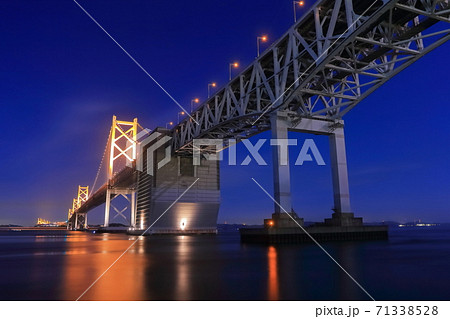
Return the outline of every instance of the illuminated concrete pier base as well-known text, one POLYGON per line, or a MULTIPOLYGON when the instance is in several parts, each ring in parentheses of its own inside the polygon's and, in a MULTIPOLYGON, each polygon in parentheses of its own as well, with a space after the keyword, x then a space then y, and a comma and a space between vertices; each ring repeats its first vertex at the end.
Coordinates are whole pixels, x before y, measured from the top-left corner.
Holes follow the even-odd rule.
POLYGON ((244 228, 240 229, 241 241, 245 243, 278 244, 276 243, 311 243, 314 241, 309 237, 312 236, 317 242, 336 241, 352 241, 375 240, 384 240, 388 239, 388 226, 350 226, 346 227, 342 226, 312 226, 308 227, 304 227, 305 231, 298 227, 296 228, 265 228, 261 229, 255 228, 244 228), (306 230, 310 236, 305 233, 306 230))
MULTIPOLYGON (((167 155, 165 146, 155 149, 152 156, 153 174, 151 175, 146 172, 139 172, 138 179, 136 226, 130 233, 140 234, 149 227, 147 234, 215 234, 217 230, 217 219, 220 203, 219 168, 219 162, 202 159, 200 165, 194 167, 192 155, 180 156, 172 154, 171 159, 159 169, 158 165, 167 155), (192 184, 194 185, 185 193, 184 193, 192 184)), ((147 167, 148 154, 147 150, 156 140, 144 147, 143 158, 143 167, 147 167)), ((163 129, 157 129, 162 133, 168 133, 163 129)))

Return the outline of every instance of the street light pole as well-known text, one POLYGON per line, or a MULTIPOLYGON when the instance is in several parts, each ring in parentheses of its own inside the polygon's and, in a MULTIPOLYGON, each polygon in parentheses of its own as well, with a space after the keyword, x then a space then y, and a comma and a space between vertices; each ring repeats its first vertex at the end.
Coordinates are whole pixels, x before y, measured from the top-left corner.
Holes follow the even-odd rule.
POLYGON ((263 41, 261 42, 265 42, 269 39, 268 38, 267 36, 260 36, 262 37, 257 37, 257 57, 261 56, 260 55, 260 42, 263 41))
POLYGON ((208 85, 208 98, 210 98, 210 88, 212 87, 216 87, 217 84, 214 82, 210 83, 208 85))
POLYGON ((183 110, 182 112, 178 112, 177 116, 178 114, 178 123, 180 123, 180 115, 185 115, 185 113, 183 110))
POLYGON ((199 99, 197 98, 193 99, 191 101, 191 113, 193 113, 194 105, 192 104, 196 103, 199 103, 199 99))
POLYGON ((293 1, 293 8, 294 16, 294 20, 295 24, 297 22, 296 7, 297 3, 300 6, 304 6, 305 2, 304 4, 304 1, 293 1))
POLYGON ((231 82, 232 78, 232 67, 237 68, 239 67, 239 63, 237 62, 233 62, 235 63, 230 63, 229 66, 229 79, 231 82))

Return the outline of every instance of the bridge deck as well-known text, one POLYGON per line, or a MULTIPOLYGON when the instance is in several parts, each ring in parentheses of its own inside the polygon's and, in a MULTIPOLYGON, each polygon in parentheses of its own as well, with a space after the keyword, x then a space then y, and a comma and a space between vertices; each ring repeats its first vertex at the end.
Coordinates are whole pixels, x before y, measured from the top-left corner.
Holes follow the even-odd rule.
MULTIPOLYGON (((132 188, 136 187, 137 177, 137 172, 134 167, 129 167, 127 166, 116 174, 114 176, 111 180, 103 185, 92 194, 87 201, 83 203, 75 213, 86 213, 91 210, 106 202, 106 193, 108 188, 114 189, 127 188, 132 188)), ((71 219, 74 218, 75 214, 73 214, 71 219)))

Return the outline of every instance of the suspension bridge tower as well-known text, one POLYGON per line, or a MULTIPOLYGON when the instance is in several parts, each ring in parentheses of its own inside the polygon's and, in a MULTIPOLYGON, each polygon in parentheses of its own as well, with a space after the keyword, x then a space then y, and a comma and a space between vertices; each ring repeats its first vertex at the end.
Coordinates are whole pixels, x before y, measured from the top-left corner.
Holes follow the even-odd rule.
POLYGON ((109 145, 109 163, 107 177, 107 184, 104 219, 104 227, 108 227, 110 223, 110 216, 111 208, 117 213, 113 218, 120 216, 129 221, 124 213, 128 209, 128 205, 121 209, 118 208, 112 204, 112 201, 119 196, 125 198, 129 203, 131 213, 129 223, 131 227, 135 227, 136 211, 136 189, 133 187, 114 185, 115 173, 114 169, 124 163, 128 166, 134 165, 137 155, 137 137, 138 121, 136 117, 132 122, 117 120, 116 116, 113 116, 109 145))

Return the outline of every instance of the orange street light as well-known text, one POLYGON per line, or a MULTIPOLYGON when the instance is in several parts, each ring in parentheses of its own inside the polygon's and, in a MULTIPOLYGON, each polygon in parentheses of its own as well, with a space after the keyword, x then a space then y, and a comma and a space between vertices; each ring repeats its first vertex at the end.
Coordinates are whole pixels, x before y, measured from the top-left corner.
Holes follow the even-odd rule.
POLYGON ((167 130, 168 126, 172 126, 173 124, 173 122, 170 122, 166 123, 166 128, 167 130))
POLYGON ((235 67, 233 68, 237 68, 239 67, 239 63, 237 62, 232 62, 234 63, 230 63, 229 66, 229 79, 231 82, 232 76, 232 68, 235 67))
POLYGON ((267 42, 268 40, 268 38, 265 34, 264 36, 258 37, 257 38, 257 57, 261 56, 260 55, 260 42, 267 42))
POLYGON ((213 87, 215 88, 217 85, 215 82, 211 82, 213 83, 209 83, 208 86, 208 98, 210 98, 210 88, 213 87))
POLYGON ((178 123, 180 123, 180 114, 181 116, 185 115, 185 112, 184 111, 178 112, 177 116, 178 114, 178 123))
POLYGON ((193 99, 191 101, 191 113, 193 112, 194 106, 194 102, 195 104, 199 103, 199 99, 197 98, 193 99))
POLYGON ((296 7, 297 5, 301 7, 305 5, 305 2, 303 1, 293 1, 294 17, 294 22, 298 22, 297 21, 296 7))

